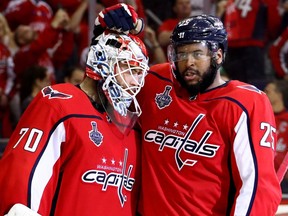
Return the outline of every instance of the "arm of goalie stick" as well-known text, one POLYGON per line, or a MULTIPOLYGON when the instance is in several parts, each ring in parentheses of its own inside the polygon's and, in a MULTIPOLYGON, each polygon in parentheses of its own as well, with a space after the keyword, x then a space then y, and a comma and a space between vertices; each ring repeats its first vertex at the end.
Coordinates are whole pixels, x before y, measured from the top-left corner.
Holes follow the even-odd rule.
POLYGON ((27 207, 28 206, 22 205, 24 204, 16 203, 18 204, 14 204, 7 214, 3 216, 41 216, 41 215, 27 207))
POLYGON ((282 182, 284 176, 287 171, 288 167, 288 151, 287 151, 284 158, 277 171, 277 176, 280 183, 281 183, 281 180, 282 182))

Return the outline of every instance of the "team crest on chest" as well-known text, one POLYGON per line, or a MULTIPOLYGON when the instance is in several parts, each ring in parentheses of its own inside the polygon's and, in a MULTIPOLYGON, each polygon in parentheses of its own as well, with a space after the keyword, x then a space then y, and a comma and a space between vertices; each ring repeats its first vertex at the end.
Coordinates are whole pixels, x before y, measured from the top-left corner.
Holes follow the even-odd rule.
POLYGON ((172 97, 169 94, 172 88, 171 86, 165 86, 165 88, 164 92, 160 93, 161 94, 156 94, 155 101, 159 109, 162 109, 168 106, 169 106, 172 101, 172 97))
POLYGON ((92 127, 92 129, 93 130, 89 131, 89 137, 92 142, 97 146, 99 147, 101 144, 103 140, 103 136, 97 129, 97 123, 94 121, 92 121, 91 123, 92 127))
POLYGON ((96 169, 90 169, 84 172, 82 176, 82 181, 86 183, 92 184, 96 183, 102 187, 102 191, 110 191, 110 188, 117 187, 117 195, 119 199, 122 208, 128 200, 129 196, 128 196, 131 192, 134 186, 135 180, 133 172, 134 164, 130 162, 128 164, 128 150, 126 147, 125 149, 123 157, 118 159, 114 158, 109 159, 105 157, 99 158, 101 161, 101 163, 96 165, 96 169))

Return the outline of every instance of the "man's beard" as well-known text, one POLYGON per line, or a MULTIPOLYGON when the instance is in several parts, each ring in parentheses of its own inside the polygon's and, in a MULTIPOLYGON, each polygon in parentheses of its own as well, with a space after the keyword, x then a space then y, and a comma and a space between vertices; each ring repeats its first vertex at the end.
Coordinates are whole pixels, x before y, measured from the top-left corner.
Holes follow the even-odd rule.
POLYGON ((179 81, 182 87, 186 88, 189 93, 191 97, 195 96, 199 93, 201 93, 205 91, 213 82, 215 78, 217 73, 218 67, 213 66, 213 64, 211 64, 211 65, 207 71, 202 75, 201 80, 199 80, 197 84, 188 85, 178 71, 175 73, 176 75, 177 80, 179 81))

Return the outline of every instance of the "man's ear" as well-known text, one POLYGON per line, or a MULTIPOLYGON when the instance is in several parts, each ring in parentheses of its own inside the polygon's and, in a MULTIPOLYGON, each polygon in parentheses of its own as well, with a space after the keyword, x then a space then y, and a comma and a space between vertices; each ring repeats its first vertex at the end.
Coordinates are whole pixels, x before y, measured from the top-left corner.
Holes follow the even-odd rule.
POLYGON ((223 63, 224 61, 224 57, 222 49, 218 49, 216 53, 215 60, 218 65, 223 63))

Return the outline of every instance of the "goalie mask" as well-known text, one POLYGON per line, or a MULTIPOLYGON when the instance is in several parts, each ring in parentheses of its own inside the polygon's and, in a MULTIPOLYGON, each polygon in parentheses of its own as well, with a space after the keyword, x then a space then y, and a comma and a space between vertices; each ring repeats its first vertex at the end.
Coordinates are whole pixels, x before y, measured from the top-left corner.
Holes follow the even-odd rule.
POLYGON ((144 83, 144 79, 147 73, 148 68, 148 61, 147 52, 145 46, 141 40, 134 36, 122 34, 112 34, 111 32, 108 34, 104 32, 92 42, 88 55, 86 66, 86 75, 95 80, 103 81, 102 89, 108 100, 115 110, 122 116, 126 116, 128 111, 140 117, 141 110, 136 98, 136 97, 144 83))

